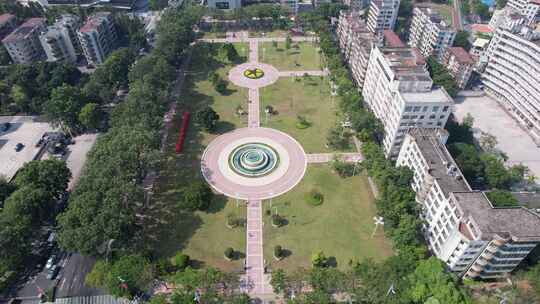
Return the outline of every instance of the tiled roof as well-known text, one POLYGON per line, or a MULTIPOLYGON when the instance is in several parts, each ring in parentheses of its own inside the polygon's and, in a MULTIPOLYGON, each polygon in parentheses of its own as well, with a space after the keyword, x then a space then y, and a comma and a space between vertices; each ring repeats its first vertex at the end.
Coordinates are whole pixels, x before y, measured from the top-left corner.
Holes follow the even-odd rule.
POLYGON ((471 28, 473 32, 488 33, 492 33, 493 31, 493 29, 487 24, 473 24, 472 23, 471 28))
POLYGON ((79 31, 83 33, 85 32, 89 32, 94 30, 104 21, 102 20, 111 14, 109 13, 101 12, 103 13, 97 13, 89 17, 86 22, 80 29, 79 31))
POLYGON ((28 34, 32 32, 35 27, 41 24, 44 24, 46 20, 45 18, 32 18, 30 19, 29 19, 24 23, 16 29, 9 35, 2 40, 2 42, 15 42, 20 40, 26 38, 28 34))
POLYGON ((391 47, 405 47, 405 45, 397 35, 394 31, 390 30, 384 30, 383 33, 385 44, 386 46, 391 47))
POLYGON ((15 18, 15 16, 11 14, 4 14, 0 15, 0 27, 2 27, 5 23, 10 21, 11 20, 15 18))
POLYGON ((467 51, 461 47, 452 47, 448 48, 448 52, 449 52, 453 55, 454 55, 458 62, 462 63, 466 63, 469 64, 474 63, 473 59, 467 51))

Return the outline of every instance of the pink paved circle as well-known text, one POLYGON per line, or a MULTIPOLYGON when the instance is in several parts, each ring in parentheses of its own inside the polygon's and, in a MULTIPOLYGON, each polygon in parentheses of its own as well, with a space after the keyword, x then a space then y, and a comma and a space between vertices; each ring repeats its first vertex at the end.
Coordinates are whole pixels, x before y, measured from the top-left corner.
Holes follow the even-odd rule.
POLYGON ((238 86, 248 88, 258 88, 270 85, 277 81, 279 77, 279 72, 276 68, 271 65, 263 63, 253 62, 249 62, 236 66, 230 70, 228 76, 231 82, 238 86), (248 69, 253 69, 258 68, 264 71, 264 76, 258 79, 251 79, 244 76, 244 72, 248 69))
POLYGON ((204 178, 216 191, 230 197, 245 200, 260 200, 267 199, 278 196, 290 190, 299 183, 305 173, 307 165, 307 160, 306 155, 301 145, 292 137, 282 132, 268 128, 241 128, 220 136, 212 141, 207 147, 204 152, 201 159, 201 170, 204 178), (223 163, 220 167, 220 157, 224 149, 227 149, 231 142, 240 141, 244 138, 256 138, 265 144, 265 140, 276 143, 285 149, 289 159, 289 163, 285 171, 277 178, 273 179, 264 185, 256 181, 257 177, 253 178, 253 184, 246 183, 223 171, 223 163))

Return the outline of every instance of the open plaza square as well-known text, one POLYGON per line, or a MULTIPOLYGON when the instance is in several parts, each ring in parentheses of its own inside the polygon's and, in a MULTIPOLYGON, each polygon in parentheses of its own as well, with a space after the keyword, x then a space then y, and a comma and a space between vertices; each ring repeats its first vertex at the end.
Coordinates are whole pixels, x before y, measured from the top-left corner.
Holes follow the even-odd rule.
MULTIPOLYGON (((168 138, 165 163, 154 193, 155 218, 160 222, 148 224, 148 232, 164 257, 171 256, 180 251, 190 255, 201 267, 211 266, 226 270, 245 271, 241 287, 250 294, 271 294, 270 271, 277 269, 292 271, 300 267, 309 267, 312 253, 323 251, 328 255, 333 265, 343 269, 351 260, 369 258, 380 260, 392 255, 391 243, 385 238, 383 229, 373 224, 376 213, 373 195, 364 174, 342 179, 332 168, 331 163, 335 157, 351 162, 361 161, 361 155, 354 152, 352 142, 349 150, 337 151, 326 144, 328 131, 342 119, 337 116, 338 97, 332 96, 327 71, 320 69, 320 56, 314 38, 295 39, 290 50, 285 50, 285 38, 256 38, 236 37, 227 39, 207 39, 199 42, 192 53, 191 63, 178 107, 185 111, 195 112, 209 105, 220 116, 213 132, 204 131, 199 125, 191 126, 187 133, 184 151, 175 155, 175 137, 168 138), (208 211, 178 212, 177 197, 183 190, 182 184, 195 176, 209 184, 216 194, 208 211), (236 61, 224 60, 219 51, 231 42, 239 56, 236 61), (227 88, 219 93, 211 80, 212 76, 227 80, 227 88), (320 204, 312 205, 305 197, 315 191, 325 198, 320 204), (272 256, 276 245, 283 248, 283 257, 278 261, 272 256), (222 254, 227 247, 234 249, 234 258, 225 259, 222 254), (242 219, 243 224, 231 227, 231 218, 242 219), (276 215, 281 221, 279 225, 275 224, 276 215), (287 53, 298 52, 297 56, 287 53)), ((181 127, 179 111, 170 132, 174 135, 181 127)))

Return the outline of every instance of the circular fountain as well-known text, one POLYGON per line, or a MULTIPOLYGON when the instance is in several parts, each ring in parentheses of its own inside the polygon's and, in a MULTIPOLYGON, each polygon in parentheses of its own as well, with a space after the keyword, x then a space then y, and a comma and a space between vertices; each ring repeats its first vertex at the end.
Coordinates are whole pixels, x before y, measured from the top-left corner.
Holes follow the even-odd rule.
POLYGON ((260 177, 269 174, 275 169, 279 162, 279 157, 277 152, 270 146, 262 143, 247 143, 239 146, 231 152, 229 159, 229 165, 233 171, 240 175, 248 177, 260 177))

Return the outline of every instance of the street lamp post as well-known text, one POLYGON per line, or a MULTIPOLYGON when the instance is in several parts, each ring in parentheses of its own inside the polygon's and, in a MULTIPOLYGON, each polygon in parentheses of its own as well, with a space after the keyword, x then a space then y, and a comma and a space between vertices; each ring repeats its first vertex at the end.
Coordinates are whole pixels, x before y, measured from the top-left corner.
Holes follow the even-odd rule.
POLYGON ((371 236, 371 238, 373 238, 376 232, 379 225, 384 225, 384 222, 383 217, 379 216, 377 216, 373 217, 373 218, 375 226, 373 232, 371 236))

